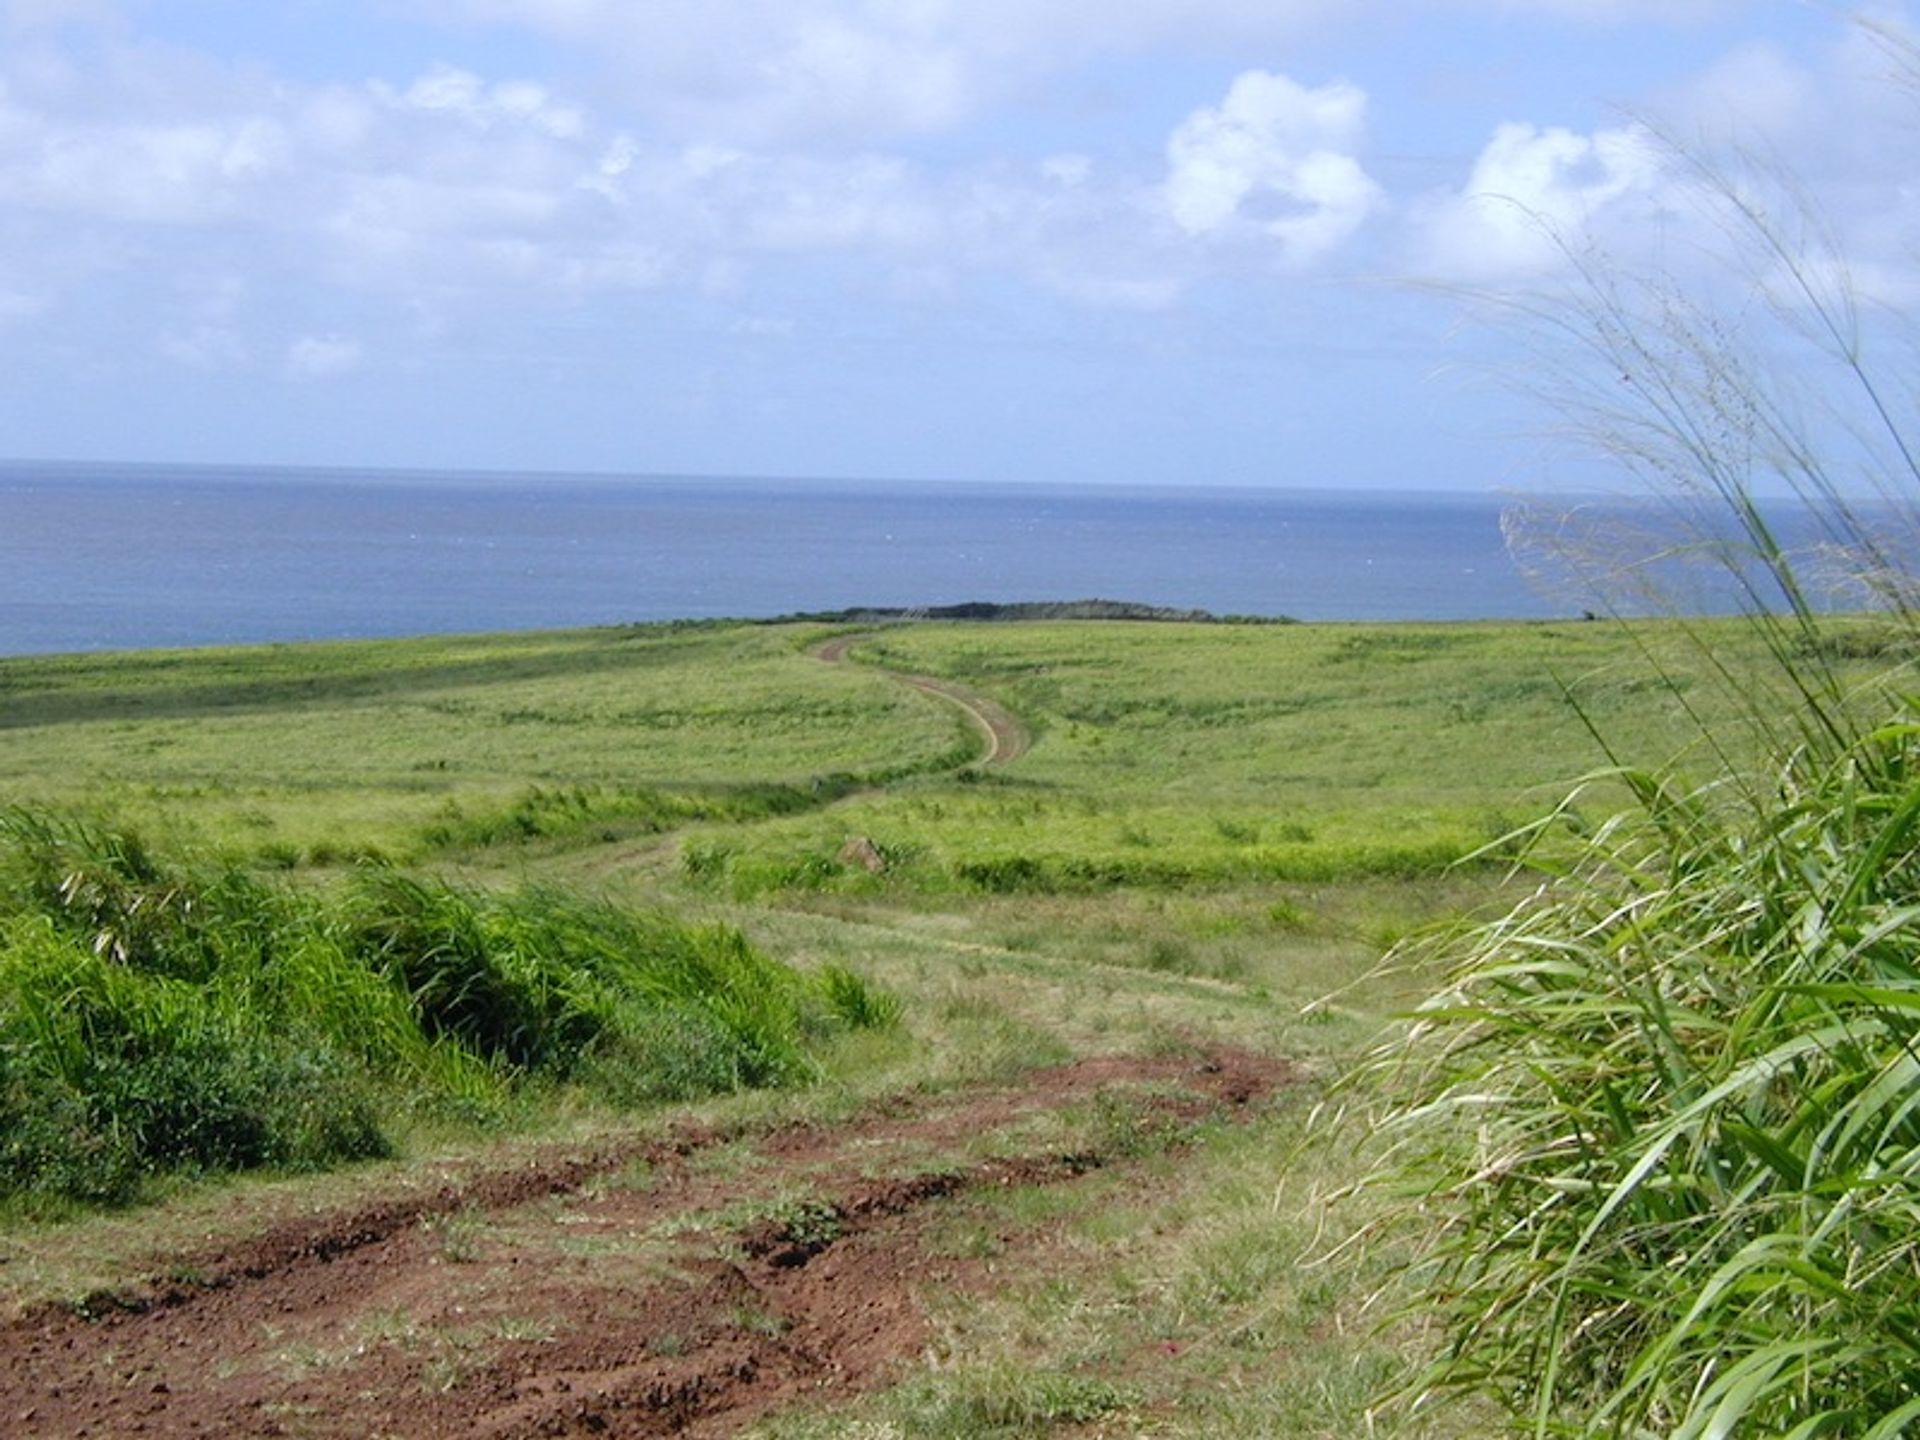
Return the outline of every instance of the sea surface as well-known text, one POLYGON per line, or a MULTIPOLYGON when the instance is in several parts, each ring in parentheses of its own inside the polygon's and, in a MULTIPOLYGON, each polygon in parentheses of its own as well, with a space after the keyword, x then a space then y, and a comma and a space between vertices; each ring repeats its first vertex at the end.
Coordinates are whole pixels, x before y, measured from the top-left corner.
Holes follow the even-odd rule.
POLYGON ((581 626, 683 618, 756 617, 848 607, 1099 598, 1312 620, 1535 618, 1580 614, 1580 597, 1562 585, 1543 588, 1509 552, 1500 520, 1512 501, 1488 494, 1031 486, 316 470, 0 462, 0 654, 581 626))

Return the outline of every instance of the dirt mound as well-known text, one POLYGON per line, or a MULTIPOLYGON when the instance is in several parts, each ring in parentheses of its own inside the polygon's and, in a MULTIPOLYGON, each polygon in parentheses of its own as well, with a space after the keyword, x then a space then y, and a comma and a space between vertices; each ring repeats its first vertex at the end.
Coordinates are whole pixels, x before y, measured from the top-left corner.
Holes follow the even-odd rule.
POLYGON ((1107 1058, 1035 1073, 1018 1087, 898 1098, 881 1113, 835 1129, 794 1126, 751 1138, 700 1132, 490 1174, 421 1199, 332 1216, 269 1236, 232 1255, 183 1256, 172 1275, 74 1310, 44 1308, 0 1331, 0 1431, 17 1436, 122 1435, 482 1436, 723 1434, 774 1408, 845 1394, 880 1383, 927 1342, 919 1295, 982 1285, 988 1266, 929 1244, 929 1235, 966 1196, 1007 1187, 1068 1185, 1091 1171, 1126 1162, 1139 1135, 1225 1112, 1259 1101, 1292 1078, 1285 1064, 1225 1051, 1202 1058, 1107 1058), (1100 1097, 1130 1122, 1073 1148, 967 1158, 998 1134, 1017 1147, 1017 1130, 1100 1097))

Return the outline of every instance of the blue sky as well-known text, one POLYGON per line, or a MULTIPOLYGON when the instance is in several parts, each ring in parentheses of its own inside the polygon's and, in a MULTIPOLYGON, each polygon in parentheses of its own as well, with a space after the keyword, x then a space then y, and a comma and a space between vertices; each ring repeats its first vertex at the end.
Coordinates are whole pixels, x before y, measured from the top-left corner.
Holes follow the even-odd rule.
MULTIPOLYGON (((1476 324, 1461 294, 1551 290, 1564 267, 1540 220, 1621 268, 1660 266, 1684 284, 1724 282, 1713 225, 1646 127, 1712 155, 1742 146, 1799 173, 1841 237, 1867 299, 1901 308, 1920 296, 1912 96, 1871 34, 1837 6, 1733 0, 263 0, 0 0, 0 453, 19 457, 1036 481, 1553 488, 1596 473, 1541 436, 1549 417, 1502 378, 1525 362, 1511 335, 1476 324)), ((1882 7, 1870 19, 1904 30, 1906 10, 1882 7)))

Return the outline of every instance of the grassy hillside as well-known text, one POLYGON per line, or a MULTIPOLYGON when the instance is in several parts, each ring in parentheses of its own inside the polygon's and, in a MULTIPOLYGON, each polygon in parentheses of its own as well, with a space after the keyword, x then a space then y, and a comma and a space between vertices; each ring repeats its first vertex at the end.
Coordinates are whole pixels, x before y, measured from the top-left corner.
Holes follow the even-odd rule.
POLYGON ((811 788, 818 777, 952 763, 965 736, 960 721, 940 707, 871 676, 830 674, 799 650, 796 635, 748 628, 653 627, 565 633, 0 660, 0 786, 13 799, 79 805, 206 836, 237 852, 272 858, 347 858, 372 846, 407 854, 427 846, 436 827, 481 831, 491 818, 506 832, 530 796, 559 830, 597 817, 610 829, 644 827, 680 800, 721 809, 758 789, 811 788))
MULTIPOLYGON (((0 1094, 48 1156, 93 1145, 105 1179, 66 1187, 82 1197, 144 1194, 138 1126, 87 1100, 101 1034, 54 1023, 83 991, 133 1054, 159 1051, 178 1087, 217 1081, 233 1122, 175 1168, 165 1203, 120 1219, 0 1227, 4 1293, 18 1303, 77 1295, 175 1264, 181 1235, 259 1236, 337 1190, 275 1173, 382 1154, 361 1184, 407 1193, 474 1156, 475 1136, 626 1134, 636 1110, 726 1138, 700 1184, 741 1191, 728 1214, 847 1218, 819 1196, 839 1170, 796 1172, 754 1137, 861 1125, 936 1097, 1018 1085, 1052 1065, 1229 1053, 1262 1057, 1286 1082, 1232 1126, 1172 1127, 1108 1104, 1041 1121, 919 1137, 915 1172, 1057 1143, 1116 1167, 1070 1198, 1037 1182, 954 1208, 913 1268, 1010 1263, 976 1290, 924 1293, 935 1337, 879 1389, 825 1415, 812 1403, 762 1421, 766 1434, 1034 1434, 1096 1422, 1172 1435, 1354 1435, 1379 1387, 1424 1345, 1417 1326, 1373 1335, 1364 1305, 1391 1253, 1312 1264, 1325 1225, 1365 1219, 1324 1205, 1353 1175, 1350 1157, 1298 1150, 1321 1089, 1432 976, 1371 974, 1384 949, 1413 929, 1490 904, 1505 884, 1499 853, 1463 864, 1606 762, 1590 724, 1641 759, 1687 756, 1710 733, 1735 760, 1747 751, 1726 687, 1757 660, 1739 628, 1713 632, 1718 677, 1661 625, 1268 626, 1043 622, 885 626, 825 664, 825 625, 711 626, 0 661, 0 796, 95 823, 16 824, 0 983, 0 1094), (1032 746, 1011 763, 980 766, 981 735, 956 703, 900 683, 896 674, 940 677, 1011 711, 1032 746), (648 1083, 688 1016, 726 1042, 693 1084, 648 1083), (149 840, 91 869, 42 852, 132 826, 149 840), (346 987, 381 1025, 329 1025, 300 977, 346 987), (663 1100, 765 1078, 800 1084, 661 1112, 663 1100), (680 956, 719 979, 676 999, 652 976, 680 956), (749 1030, 788 1042, 764 1076, 736 1062, 749 1030), (176 1178, 238 1166, 266 1175, 238 1189, 176 1178), (357 1057, 350 1037, 377 1027, 398 1038, 389 1057, 357 1057)), ((1603 784, 1567 820, 1567 834, 1615 803, 1603 784)), ((679 1215, 644 1244, 718 1223, 679 1215)), ((138 1085, 120 1085, 124 1116, 147 1117, 138 1085)))

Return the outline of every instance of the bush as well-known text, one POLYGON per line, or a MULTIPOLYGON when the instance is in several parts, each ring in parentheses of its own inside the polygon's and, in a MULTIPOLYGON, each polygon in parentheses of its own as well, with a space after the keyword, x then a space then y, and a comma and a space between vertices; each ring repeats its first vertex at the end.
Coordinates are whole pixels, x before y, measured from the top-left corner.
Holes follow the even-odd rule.
POLYGON ((903 1009, 899 996, 877 989, 855 972, 831 962, 819 971, 818 981, 828 1013, 853 1029, 888 1029, 898 1025, 903 1009))
POLYGON ((892 1023, 899 1003, 842 970, 811 979, 759 953, 731 928, 697 928, 542 887, 495 895, 374 868, 323 894, 277 888, 236 869, 165 862, 133 836, 85 822, 15 811, 0 817, 0 1196, 120 1203, 136 1198, 155 1174, 314 1167, 387 1153, 392 1141, 378 1117, 418 1111, 477 1122, 497 1114, 510 1087, 527 1080, 582 1085, 616 1104, 681 1098, 806 1080, 816 1071, 808 1044, 834 1028, 892 1023))
POLYGON ((208 987, 131 969, 103 954, 76 954, 51 926, 15 923, 0 949, 0 1054, 7 1058, 0 1089, 0 1188, 109 1203, 131 1199, 146 1175, 161 1170, 208 1172, 269 1165, 309 1168, 386 1153, 370 1091, 353 1065, 320 1042, 283 1037, 208 987))

